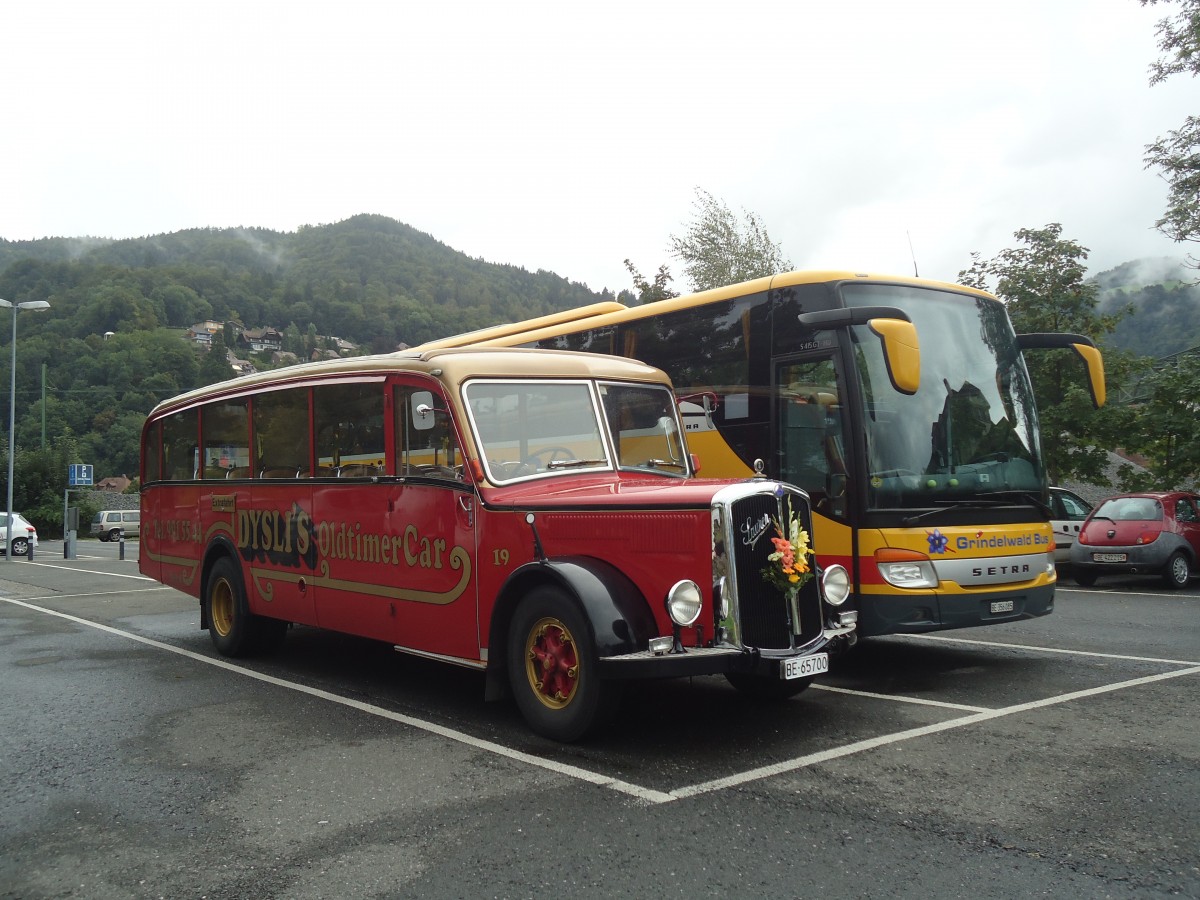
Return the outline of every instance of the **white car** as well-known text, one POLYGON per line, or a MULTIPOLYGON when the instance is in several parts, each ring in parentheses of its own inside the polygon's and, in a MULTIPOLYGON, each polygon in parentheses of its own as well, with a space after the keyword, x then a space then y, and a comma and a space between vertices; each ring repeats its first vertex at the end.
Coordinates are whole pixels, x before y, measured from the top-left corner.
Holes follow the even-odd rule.
POLYGON ((1050 486, 1050 504, 1052 509, 1051 524, 1054 530, 1055 548, 1054 556, 1056 565, 1069 563, 1071 546, 1075 543, 1082 525, 1093 506, 1074 493, 1063 488, 1050 486))
POLYGON ((0 528, 4 535, 3 544, 0 548, 0 553, 6 553, 11 539, 12 552, 14 556, 29 556, 31 548, 36 549, 37 545, 37 535, 36 528, 18 512, 13 514, 14 525, 11 536, 9 536, 8 517, 6 513, 0 513, 0 528))

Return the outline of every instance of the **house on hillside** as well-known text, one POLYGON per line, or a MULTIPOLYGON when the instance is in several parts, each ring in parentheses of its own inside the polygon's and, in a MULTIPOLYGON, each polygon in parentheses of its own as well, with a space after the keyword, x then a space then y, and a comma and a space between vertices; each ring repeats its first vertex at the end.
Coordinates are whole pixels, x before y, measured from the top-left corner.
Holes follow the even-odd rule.
POLYGON ((223 324, 212 320, 206 320, 206 321, 194 324, 188 328, 185 336, 187 340, 197 344, 208 346, 211 345, 213 335, 219 331, 223 330, 223 324))
POLYGON ((257 368, 249 361, 236 357, 232 351, 227 352, 227 359, 232 369, 236 375, 245 375, 257 373, 257 368))
POLYGON ((249 350, 253 352, 277 352, 282 350, 283 334, 278 330, 270 326, 253 329, 244 329, 240 334, 238 340, 239 348, 249 350))
POLYGON ((94 491, 114 493, 123 493, 132 483, 130 478, 123 474, 118 476, 113 476, 107 477, 96 482, 93 487, 94 491))

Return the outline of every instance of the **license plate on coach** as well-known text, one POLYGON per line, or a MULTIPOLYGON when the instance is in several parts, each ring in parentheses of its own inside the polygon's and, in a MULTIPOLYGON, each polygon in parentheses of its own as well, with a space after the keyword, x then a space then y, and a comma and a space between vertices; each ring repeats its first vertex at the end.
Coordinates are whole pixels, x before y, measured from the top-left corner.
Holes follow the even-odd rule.
POLYGON ((829 672, 829 657, 827 653, 818 653, 809 656, 787 659, 783 671, 783 679, 788 680, 829 672))
POLYGON ((1092 553, 1093 561, 1100 562, 1127 562, 1127 554, 1123 553, 1092 553))
POLYGON ((990 603, 990 611, 992 614, 1005 613, 1010 613, 1014 611, 1014 600, 1004 600, 1002 601, 994 601, 990 603))

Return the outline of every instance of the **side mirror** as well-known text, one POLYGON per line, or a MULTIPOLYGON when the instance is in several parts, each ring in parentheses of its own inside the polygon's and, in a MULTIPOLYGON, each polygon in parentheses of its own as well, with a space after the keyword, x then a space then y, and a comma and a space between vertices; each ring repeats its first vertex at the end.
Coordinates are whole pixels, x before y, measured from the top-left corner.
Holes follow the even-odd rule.
POLYGON ((897 391, 909 395, 916 394, 920 383, 920 346, 915 326, 912 322, 891 318, 870 319, 868 325, 872 332, 879 336, 883 345, 884 355, 890 380, 897 391))
POLYGON ((419 391, 412 394, 410 402, 411 419, 414 430, 419 431, 431 430, 435 427, 436 421, 433 393, 426 391, 419 391))
POLYGON ((800 314, 798 320, 802 326, 814 329, 831 329, 865 324, 880 338, 889 377, 894 388, 901 393, 916 394, 920 381, 920 349, 916 330, 908 315, 898 308, 882 306, 831 309, 800 314))
POLYGON ((1101 408, 1106 401, 1106 388, 1102 356, 1092 339, 1082 335, 1067 333, 1032 333, 1017 335, 1017 341, 1022 350, 1039 349, 1072 349, 1082 358, 1087 368, 1089 388, 1095 408, 1101 408))

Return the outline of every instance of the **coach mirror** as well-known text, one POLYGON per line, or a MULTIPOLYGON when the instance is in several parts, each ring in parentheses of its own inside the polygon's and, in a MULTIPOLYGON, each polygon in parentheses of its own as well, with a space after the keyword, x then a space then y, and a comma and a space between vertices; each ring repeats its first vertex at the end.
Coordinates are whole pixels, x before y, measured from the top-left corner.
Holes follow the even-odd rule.
POLYGON ((411 419, 415 431, 425 431, 433 429, 436 423, 436 411, 434 405, 434 395, 428 391, 417 391, 412 394, 410 399, 411 419))
POLYGON ((802 326, 815 330, 867 325, 880 341, 889 379, 896 390, 905 394, 916 394, 920 381, 920 350, 917 332, 907 313, 895 307, 870 306, 865 307, 838 308, 799 314, 798 319, 802 326))

